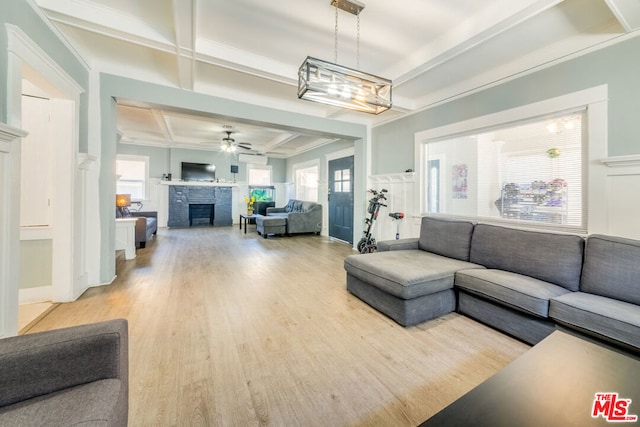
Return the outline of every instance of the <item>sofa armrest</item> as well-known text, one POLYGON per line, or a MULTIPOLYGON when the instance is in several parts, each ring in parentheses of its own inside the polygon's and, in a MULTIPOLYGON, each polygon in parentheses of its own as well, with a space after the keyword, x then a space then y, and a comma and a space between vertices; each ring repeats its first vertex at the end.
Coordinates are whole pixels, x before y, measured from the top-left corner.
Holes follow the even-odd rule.
POLYGON ((271 213, 284 213, 286 212, 284 207, 267 207, 266 210, 266 215, 268 215, 271 213))
POLYGON ((0 407, 15 403, 71 387, 105 379, 118 378, 122 383, 122 397, 128 400, 128 323, 123 318, 109 321, 7 338, 0 340, 0 407))
POLYGON ((419 249, 419 244, 418 246, 419 238, 403 238, 405 239, 390 240, 382 241, 378 242, 378 252, 386 251, 399 250, 404 250, 419 249))
POLYGON ((322 209, 320 205, 316 205, 314 208, 306 212, 290 212, 287 216, 287 233, 298 233, 311 232, 320 233, 322 230, 322 209))
POLYGON ((135 211, 131 212, 131 214, 132 217, 150 217, 157 218, 157 212, 155 211, 135 211))
POLYGON ((141 217, 136 217, 137 219, 135 226, 135 240, 136 244, 142 242, 146 242, 147 238, 147 217, 143 217, 139 216, 141 217))

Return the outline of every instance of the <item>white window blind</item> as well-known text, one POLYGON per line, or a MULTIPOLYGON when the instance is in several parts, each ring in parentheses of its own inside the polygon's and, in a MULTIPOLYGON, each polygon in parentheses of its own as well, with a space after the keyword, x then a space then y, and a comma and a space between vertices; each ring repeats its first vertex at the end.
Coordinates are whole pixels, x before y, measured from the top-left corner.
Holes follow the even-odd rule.
POLYGON ((586 229, 586 215, 583 199, 584 154, 587 135, 583 132, 584 110, 529 121, 525 121, 479 133, 426 143, 426 169, 425 198, 428 212, 528 225, 582 231, 586 229))

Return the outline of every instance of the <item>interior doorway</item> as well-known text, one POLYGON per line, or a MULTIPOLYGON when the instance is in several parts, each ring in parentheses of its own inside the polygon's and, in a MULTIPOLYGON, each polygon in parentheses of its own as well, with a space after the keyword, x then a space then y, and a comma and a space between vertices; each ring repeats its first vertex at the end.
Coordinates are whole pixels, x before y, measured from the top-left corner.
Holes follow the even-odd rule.
POLYGON ((79 124, 79 100, 83 89, 43 50, 18 27, 7 25, 6 29, 9 42, 8 69, 12 70, 7 86, 7 116, 10 125, 27 132, 37 139, 31 151, 21 149, 20 198, 21 202, 20 229, 20 245, 13 250, 20 252, 20 268, 18 272, 18 282, 10 285, 17 287, 18 300, 4 303, 14 305, 0 308, 9 311, 14 319, 19 319, 20 303, 63 302, 78 298, 82 283, 84 270, 78 261, 84 237, 83 216, 78 212, 81 207, 76 191, 78 164, 79 124), (34 121, 30 114, 37 109, 38 121, 34 121), (24 272, 37 273, 29 278, 24 272))

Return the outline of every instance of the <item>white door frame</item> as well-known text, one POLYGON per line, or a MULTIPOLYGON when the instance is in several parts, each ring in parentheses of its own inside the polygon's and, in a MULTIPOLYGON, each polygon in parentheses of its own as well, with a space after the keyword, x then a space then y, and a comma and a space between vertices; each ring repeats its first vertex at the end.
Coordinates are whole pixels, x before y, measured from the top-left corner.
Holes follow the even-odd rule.
POLYGON ((18 27, 10 24, 5 24, 8 42, 7 116, 10 125, 21 129, 22 103, 22 79, 34 79, 33 73, 43 80, 39 82, 52 96, 53 102, 61 108, 56 108, 52 117, 52 133, 58 142, 51 160, 55 170, 52 199, 55 205, 53 223, 49 233, 53 241, 52 252, 52 292, 53 300, 61 302, 71 301, 79 296, 80 287, 77 282, 86 276, 76 261, 81 258, 77 252, 85 236, 76 235, 73 230, 82 230, 75 221, 87 221, 80 215, 76 215, 77 200, 79 196, 76 191, 76 175, 78 168, 79 134, 79 99, 84 89, 18 27))
POLYGON ((20 164, 21 152, 20 139, 26 136, 26 132, 4 125, 0 123, 0 338, 17 335, 18 329, 18 299, 19 277, 19 253, 16 249, 20 243, 19 230, 20 219, 19 215, 20 201, 20 164))

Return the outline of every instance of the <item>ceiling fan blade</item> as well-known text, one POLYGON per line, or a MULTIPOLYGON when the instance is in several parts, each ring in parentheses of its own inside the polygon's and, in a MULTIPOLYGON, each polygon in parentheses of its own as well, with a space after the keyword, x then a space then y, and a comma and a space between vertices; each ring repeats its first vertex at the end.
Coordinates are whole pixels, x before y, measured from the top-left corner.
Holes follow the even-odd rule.
POLYGON ((249 146, 244 145, 240 144, 238 144, 237 147, 240 148, 247 150, 251 150, 251 147, 249 146))

